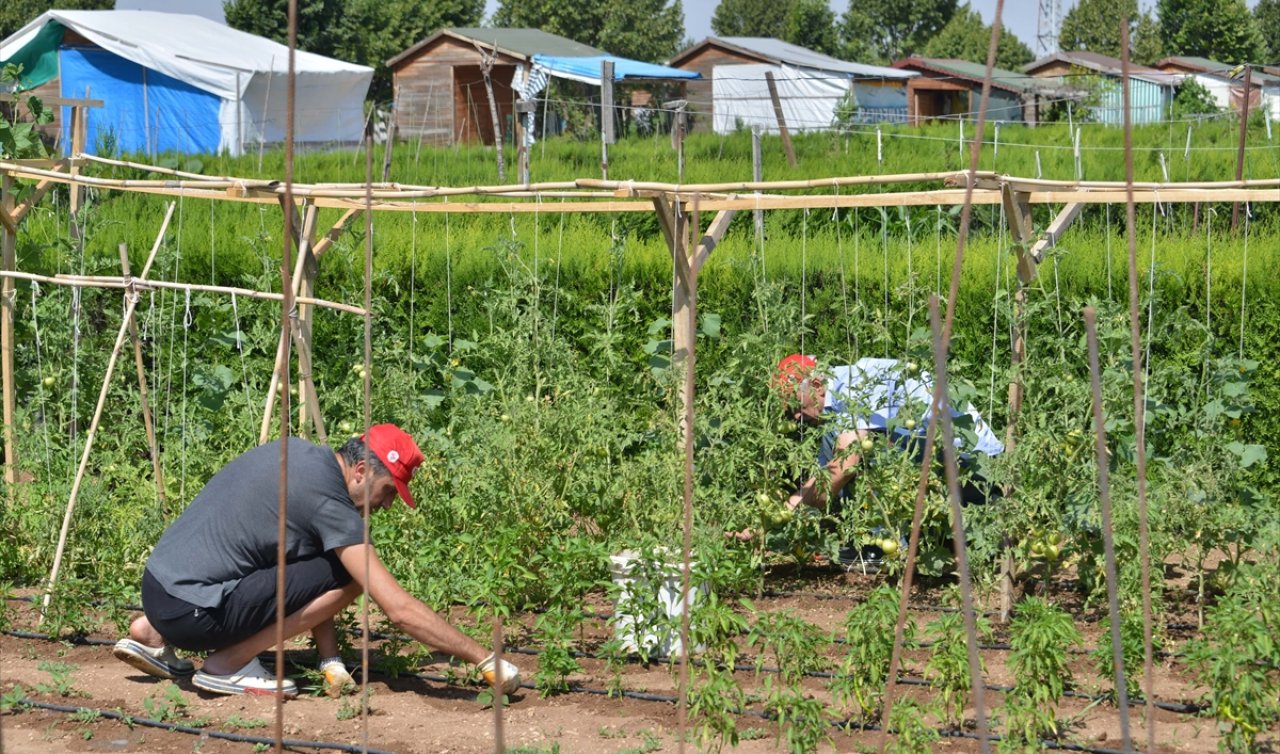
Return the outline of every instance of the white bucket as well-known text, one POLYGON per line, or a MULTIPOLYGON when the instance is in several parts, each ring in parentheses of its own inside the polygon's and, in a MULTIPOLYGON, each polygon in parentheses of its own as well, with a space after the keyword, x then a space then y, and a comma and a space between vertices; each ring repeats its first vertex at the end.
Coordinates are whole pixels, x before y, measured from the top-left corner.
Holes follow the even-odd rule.
MULTIPOLYGON (((614 609, 615 636, 627 652, 642 653, 660 657, 680 656, 684 653, 680 635, 680 616, 684 613, 681 597, 683 575, 681 563, 670 560, 665 550, 656 551, 664 562, 645 566, 641 553, 629 549, 609 557, 612 580, 618 585, 618 596, 614 609), (653 585, 652 576, 660 573, 659 584, 653 585)), ((706 591, 705 584, 690 584, 689 604, 692 608, 706 591)), ((701 651, 701 647, 695 647, 694 653, 701 651)))

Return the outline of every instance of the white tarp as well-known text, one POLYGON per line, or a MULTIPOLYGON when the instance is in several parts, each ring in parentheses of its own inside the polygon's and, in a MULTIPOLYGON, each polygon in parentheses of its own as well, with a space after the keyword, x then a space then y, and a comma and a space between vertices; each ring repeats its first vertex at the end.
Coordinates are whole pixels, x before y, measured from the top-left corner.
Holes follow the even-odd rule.
POLYGON ((765 73, 772 71, 787 128, 794 132, 830 129, 838 107, 852 91, 858 110, 855 120, 862 122, 897 121, 905 118, 906 110, 905 80, 883 86, 862 82, 846 74, 770 64, 716 65, 713 71, 713 128, 716 133, 729 133, 739 128, 759 128, 765 132, 777 133, 778 127, 765 73))
MULTIPOLYGON (((200 16, 149 11, 48 11, 43 14, 0 43, 0 59, 5 59, 25 45, 47 22, 56 21, 109 52, 213 94, 223 100, 220 125, 223 136, 221 148, 237 153, 260 138, 278 142, 284 135, 289 48, 273 41, 242 32, 200 16)), ((348 142, 362 139, 364 120, 363 104, 374 69, 298 50, 295 54, 296 84, 295 139, 300 142, 348 142)))

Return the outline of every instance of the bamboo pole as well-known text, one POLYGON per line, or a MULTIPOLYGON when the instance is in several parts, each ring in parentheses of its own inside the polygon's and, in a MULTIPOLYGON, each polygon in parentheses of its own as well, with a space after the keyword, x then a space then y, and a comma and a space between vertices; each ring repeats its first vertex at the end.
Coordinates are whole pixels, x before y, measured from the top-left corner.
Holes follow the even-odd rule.
MULTIPOLYGON (((43 622, 55 588, 75 506, 106 400, 112 375, 139 298, 136 290, 127 288, 125 311, 105 372, 99 395, 68 501, 61 528, 47 587, 42 600, 40 621, 43 622)), ((153 246, 139 278, 145 280, 157 254, 176 205, 171 203, 153 246)))
MULTIPOLYGON (((1150 541, 1147 497, 1145 388, 1142 355, 1136 248, 1136 214, 1131 185, 1134 174, 1132 140, 1132 126, 1130 118, 1129 35, 1127 19, 1122 19, 1121 32, 1125 159, 1126 227, 1128 257, 1129 315, 1135 433, 1135 456, 1139 529, 1139 549, 1143 618, 1144 673, 1144 695, 1146 699, 1146 727, 1148 752, 1154 751, 1156 726, 1154 700, 1150 541)), ((1119 612, 1113 615, 1112 636, 1119 652, 1119 612)), ((1125 737, 1125 751, 1130 749, 1131 741, 1125 737)), ((1109 527, 1104 523, 1104 535, 1109 527)), ((1246 89, 1246 115, 1248 93, 1246 89)))
MULTIPOLYGON (((13 374, 14 364, 14 297, 16 292, 13 280, 6 276, 0 284, 0 371, 0 388, 3 392, 4 450, 4 476, 8 497, 12 499, 16 477, 16 450, 14 433, 15 391, 13 374)), ((0 273, 11 273, 16 266, 16 230, 5 227, 0 234, 0 273)), ((5 175, 0 183, 0 214, 9 217, 13 206, 13 179, 5 175)))
POLYGON ((1101 391, 1101 372, 1099 364, 1099 349, 1096 328, 1096 309, 1087 306, 1084 310, 1087 339, 1097 464, 1102 533, 1104 548, 1104 563, 1111 625, 1110 630, 1115 687, 1121 727, 1122 751, 1132 752, 1128 696, 1124 668, 1120 615, 1118 601, 1118 584, 1112 520, 1112 510, 1109 483, 1109 460, 1101 391))
MULTIPOLYGON (((283 294, 232 287, 200 284, 175 283, 163 281, 141 280, 134 278, 133 287, 140 291, 160 289, 222 293, 239 297, 263 300, 279 301, 283 299, 283 294)), ((107 276, 88 276, 68 275, 48 276, 16 271, 0 271, 0 277, 33 281, 71 287, 91 287, 117 289, 129 287, 122 278, 107 276)), ((314 298, 296 298, 295 301, 308 303, 320 307, 362 316, 366 310, 356 306, 314 298)))
MULTIPOLYGON (((140 395, 140 404, 153 467, 154 480, 156 485, 158 499, 163 500, 165 496, 164 482, 150 407, 145 367, 135 315, 131 312, 127 318, 130 341, 133 347, 136 374, 138 378, 140 395)), ((131 276, 126 244, 120 243, 119 248, 122 270, 127 281, 131 276)))

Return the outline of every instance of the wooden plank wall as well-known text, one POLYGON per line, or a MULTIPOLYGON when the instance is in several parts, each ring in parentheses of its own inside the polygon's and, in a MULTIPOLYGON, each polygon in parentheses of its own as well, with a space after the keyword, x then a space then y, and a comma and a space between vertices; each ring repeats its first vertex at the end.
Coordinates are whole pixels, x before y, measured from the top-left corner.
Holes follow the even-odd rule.
POLYGON ((768 61, 742 55, 711 45, 707 45, 702 49, 696 52, 677 66, 680 70, 695 71, 702 75, 701 79, 687 81, 685 92, 689 112, 698 114, 692 119, 691 131, 708 132, 712 127, 713 101, 713 76, 715 65, 728 65, 756 64, 768 61))
MULTIPOLYGON (((425 49, 395 70, 393 78, 394 82, 396 122, 401 137, 436 145, 480 141, 486 144, 493 144, 492 121, 480 66, 481 56, 475 47, 455 39, 447 38, 425 49)), ((512 112, 515 95, 509 85, 518 60, 501 54, 492 72, 495 98, 503 126, 512 112)))

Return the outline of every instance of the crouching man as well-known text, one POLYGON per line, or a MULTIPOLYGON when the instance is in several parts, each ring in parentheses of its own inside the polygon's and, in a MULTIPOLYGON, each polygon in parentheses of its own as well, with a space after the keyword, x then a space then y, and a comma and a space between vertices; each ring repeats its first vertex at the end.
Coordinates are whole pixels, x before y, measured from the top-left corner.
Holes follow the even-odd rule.
MULTIPOLYGON (((173 648, 209 653, 191 683, 202 690, 223 694, 277 694, 277 682, 256 657, 276 643, 277 549, 279 522, 280 441, 249 450, 218 472, 163 534, 146 564, 142 585, 143 615, 132 622, 128 636, 114 645, 114 656, 149 675, 170 679, 193 673, 193 662, 177 657, 173 648)), ((334 617, 366 589, 391 621, 416 640, 446 654, 477 664, 485 679, 509 693, 521 683, 517 667, 503 660, 498 667, 492 654, 409 594, 383 565, 372 545, 364 545, 364 516, 391 506, 398 495, 409 507, 416 507, 407 483, 424 457, 411 436, 393 424, 380 424, 334 451, 297 438, 288 439, 284 635, 291 638, 309 630, 319 652, 328 693, 336 696, 351 679, 339 655, 334 617)), ((296 697, 298 687, 286 678, 282 694, 296 697)))

